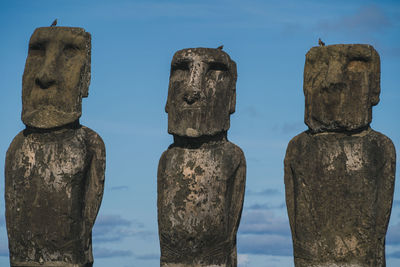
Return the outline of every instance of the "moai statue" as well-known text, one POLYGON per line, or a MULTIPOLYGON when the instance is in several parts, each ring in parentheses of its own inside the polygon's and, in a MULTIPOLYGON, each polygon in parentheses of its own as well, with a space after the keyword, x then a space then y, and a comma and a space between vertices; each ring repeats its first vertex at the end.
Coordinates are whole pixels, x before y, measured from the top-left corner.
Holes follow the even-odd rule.
POLYGON ((161 250, 161 266, 166 267, 237 266, 236 237, 241 215, 244 197, 246 164, 244 154, 240 148, 227 140, 227 131, 230 126, 230 115, 235 111, 236 81, 237 75, 235 62, 221 49, 201 48, 179 50, 174 56, 172 62, 166 111, 168 115, 168 132, 174 136, 174 142, 161 156, 158 169, 158 221, 161 250))
POLYGON ((90 80, 90 68, 91 36, 81 28, 59 27, 44 27, 35 30, 30 40, 28 56, 26 62, 22 86, 22 121, 27 127, 15 137, 7 152, 5 170, 6 219, 9 243, 11 267, 23 266, 28 267, 40 266, 83 267, 92 266, 93 261, 92 250, 92 230, 102 199, 104 183, 105 159, 105 149, 103 141, 97 133, 79 123, 82 97, 87 97, 90 80))
POLYGON ((343 266, 349 267, 368 266, 372 267, 385 266, 385 237, 391 211, 394 187, 395 171, 395 149, 390 139, 382 134, 371 129, 372 107, 379 102, 380 86, 380 57, 371 45, 354 45, 334 45, 322 47, 314 47, 307 53, 304 72, 305 122, 310 129, 293 138, 288 145, 285 160, 285 176, 286 200, 294 248, 294 260, 296 267, 316 266, 320 267, 343 266))

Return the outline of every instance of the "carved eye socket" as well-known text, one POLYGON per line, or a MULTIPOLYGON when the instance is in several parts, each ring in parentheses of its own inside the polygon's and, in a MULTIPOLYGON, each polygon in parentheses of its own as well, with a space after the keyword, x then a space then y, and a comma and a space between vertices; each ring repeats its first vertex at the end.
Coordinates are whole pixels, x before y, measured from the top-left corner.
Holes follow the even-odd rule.
POLYGON ((316 61, 315 57, 307 57, 306 59, 306 63, 308 64, 312 64, 311 65, 315 63, 316 61))
POLYGON ((306 55, 306 62, 311 63, 309 64, 313 64, 318 58, 318 54, 317 51, 313 50, 310 50, 306 55))
POLYGON ((226 71, 228 70, 227 66, 223 63, 217 62, 211 62, 213 63, 209 63, 209 69, 207 70, 212 71, 226 71))
POLYGON ((178 70, 185 71, 189 71, 189 62, 185 61, 179 61, 181 62, 176 62, 172 64, 171 68, 171 72, 177 71, 178 70))
POLYGON ((63 51, 64 49, 64 54, 68 57, 72 57, 76 55, 80 50, 79 46, 70 43, 65 45, 63 51))
POLYGON ((354 56, 356 57, 351 57, 351 59, 349 60, 354 61, 369 62, 370 60, 370 58, 368 57, 358 56, 354 56))
POLYGON ((350 61, 347 66, 348 71, 353 72, 365 72, 368 68, 369 64, 366 64, 370 62, 370 58, 369 57, 365 57, 359 56, 357 57, 352 57, 350 60, 350 61))
POLYGON ((34 43, 30 44, 29 49, 29 54, 32 55, 44 55, 44 53, 46 49, 46 47, 44 43, 36 42, 38 43, 34 43))

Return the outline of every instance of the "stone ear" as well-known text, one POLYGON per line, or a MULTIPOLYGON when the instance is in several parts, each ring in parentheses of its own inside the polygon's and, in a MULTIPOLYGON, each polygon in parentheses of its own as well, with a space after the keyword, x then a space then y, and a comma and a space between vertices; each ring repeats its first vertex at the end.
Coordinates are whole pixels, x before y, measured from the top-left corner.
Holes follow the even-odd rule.
POLYGON ((83 68, 82 69, 81 75, 81 79, 80 83, 81 85, 80 92, 81 90, 81 95, 83 98, 88 97, 88 94, 91 77, 91 37, 90 33, 85 32, 86 38, 86 61, 83 68))
POLYGON ((81 87, 80 92, 81 90, 81 96, 84 98, 88 97, 88 94, 91 77, 90 67, 90 63, 89 62, 89 67, 87 63, 83 68, 83 73, 81 76, 81 87))
POLYGON ((380 59, 379 53, 376 50, 372 48, 372 64, 371 69, 372 67, 372 71, 370 74, 370 102, 372 106, 374 106, 378 104, 380 100, 380 98, 381 86, 380 88, 381 80, 380 59))
POLYGON ((379 94, 380 96, 380 86, 376 86, 378 87, 372 90, 370 98, 371 104, 373 106, 377 105, 379 103, 380 99, 379 94))
POLYGON ((167 99, 167 102, 165 106, 165 112, 168 113, 169 102, 167 99))
POLYGON ((232 91, 231 96, 230 94, 229 105, 229 114, 231 114, 235 112, 236 100, 236 89, 235 88, 231 89, 232 91))
POLYGON ((170 98, 170 94, 171 82, 170 80, 168 90, 168 94, 166 103, 165 108, 165 112, 167 113, 169 112, 170 98))
POLYGON ((229 113, 231 114, 235 112, 236 100, 236 91, 237 73, 237 68, 236 63, 232 60, 231 59, 230 66, 231 64, 230 69, 232 76, 231 86, 230 91, 231 91, 230 95, 229 104, 229 113))
POLYGON ((381 92, 380 83, 380 69, 378 69, 377 77, 374 77, 374 78, 371 82, 370 101, 372 106, 374 106, 378 104, 380 100, 380 90, 381 92))

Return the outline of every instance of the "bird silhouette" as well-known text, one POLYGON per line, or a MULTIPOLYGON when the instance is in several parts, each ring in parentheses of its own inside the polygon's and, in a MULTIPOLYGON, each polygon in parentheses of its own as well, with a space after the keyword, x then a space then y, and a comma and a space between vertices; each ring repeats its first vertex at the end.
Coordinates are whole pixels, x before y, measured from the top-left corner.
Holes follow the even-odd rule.
POLYGON ((220 46, 216 48, 219 50, 222 50, 223 49, 223 45, 220 46))
POLYGON ((50 27, 53 27, 57 25, 57 19, 55 19, 51 25, 50 27))
POLYGON ((325 46, 325 43, 319 38, 318 42, 319 46, 325 46))

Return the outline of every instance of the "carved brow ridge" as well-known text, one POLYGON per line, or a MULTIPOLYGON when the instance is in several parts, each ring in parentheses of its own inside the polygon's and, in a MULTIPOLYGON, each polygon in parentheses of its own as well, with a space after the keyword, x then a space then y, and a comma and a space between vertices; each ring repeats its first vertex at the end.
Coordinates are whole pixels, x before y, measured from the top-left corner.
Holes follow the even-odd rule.
POLYGON ((30 42, 29 47, 30 50, 40 50, 45 49, 45 48, 47 44, 47 43, 48 42, 44 41, 39 40, 39 41, 30 42))
MULTIPOLYGON (((228 70, 228 64, 222 60, 201 60, 201 62, 207 64, 211 67, 217 68, 223 70, 228 70)), ((176 59, 172 64, 173 68, 176 67, 185 66, 189 67, 190 64, 194 62, 194 60, 193 59, 185 58, 183 59, 176 59)))
POLYGON ((46 46, 49 41, 48 38, 41 38, 37 37, 37 38, 32 39, 29 44, 29 48, 37 49, 37 48, 46 46))
POLYGON ((354 55, 350 55, 349 57, 350 61, 358 61, 367 62, 371 61, 372 58, 371 55, 361 54, 358 54, 354 55))
MULTIPOLYGON (((64 45, 69 46, 71 46, 82 49, 85 48, 86 44, 86 40, 83 38, 71 37, 67 37, 67 38, 59 40, 56 41, 59 42, 64 45)), ((45 46, 47 45, 52 41, 48 38, 37 37, 32 39, 29 45, 29 48, 36 48, 40 46, 45 46)))
POLYGON ((373 54, 371 50, 369 49, 360 49, 350 48, 348 51, 348 56, 350 60, 355 60, 367 62, 372 60, 373 56, 373 54))

